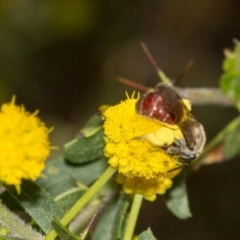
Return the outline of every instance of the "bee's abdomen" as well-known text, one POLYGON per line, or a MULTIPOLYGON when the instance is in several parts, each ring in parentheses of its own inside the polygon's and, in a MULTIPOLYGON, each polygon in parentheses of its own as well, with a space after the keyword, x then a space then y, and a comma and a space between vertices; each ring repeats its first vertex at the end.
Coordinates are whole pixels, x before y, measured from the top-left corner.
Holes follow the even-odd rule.
POLYGON ((161 96, 156 92, 149 92, 151 93, 147 93, 141 96, 141 98, 137 101, 136 108, 137 113, 138 113, 147 117, 153 118, 160 121, 165 122, 169 124, 175 124, 175 120, 173 115, 167 111, 167 109, 161 96))

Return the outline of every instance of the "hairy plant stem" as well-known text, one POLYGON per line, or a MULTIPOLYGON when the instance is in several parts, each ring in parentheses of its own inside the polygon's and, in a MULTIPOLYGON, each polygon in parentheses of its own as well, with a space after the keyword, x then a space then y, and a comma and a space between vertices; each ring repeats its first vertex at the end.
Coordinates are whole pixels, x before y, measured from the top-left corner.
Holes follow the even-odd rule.
POLYGON ((222 93, 221 89, 217 88, 180 88, 176 87, 177 92, 178 92, 181 97, 182 98, 187 99, 191 101, 192 105, 209 105, 224 106, 233 107, 237 104, 234 101, 222 93))
POLYGON ((33 229, 22 220, 16 215, 9 210, 1 203, 0 204, 0 223, 1 227, 5 227, 7 231, 14 235, 16 237, 23 238, 29 240, 42 240, 43 238, 43 236, 39 233, 33 229))
POLYGON ((141 209, 141 205, 143 198, 143 196, 139 194, 135 194, 134 197, 130 213, 128 220, 127 225, 124 236, 123 240, 132 240, 133 235, 135 227, 139 213, 140 207, 141 209))
MULTIPOLYGON (((101 188, 112 176, 116 171, 116 169, 111 167, 108 167, 108 168, 98 179, 88 190, 75 204, 63 217, 59 222, 65 226, 68 225, 79 212, 92 198, 101 188)), ((53 240, 56 238, 57 234, 54 229, 53 231, 53 229, 46 235, 45 240, 53 240)))

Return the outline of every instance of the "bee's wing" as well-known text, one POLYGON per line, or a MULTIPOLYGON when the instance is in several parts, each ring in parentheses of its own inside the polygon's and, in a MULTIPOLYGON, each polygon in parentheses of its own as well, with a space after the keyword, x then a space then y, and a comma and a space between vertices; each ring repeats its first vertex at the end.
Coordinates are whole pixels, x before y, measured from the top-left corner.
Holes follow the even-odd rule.
POLYGON ((191 149, 193 149, 195 145, 195 133, 194 135, 195 127, 196 127, 195 123, 197 123, 193 117, 191 116, 185 121, 179 122, 179 124, 178 124, 187 143, 187 146, 191 149))
POLYGON ((170 86, 166 84, 161 83, 157 85, 156 89, 162 98, 166 109, 173 118, 175 123, 179 126, 183 134, 189 148, 192 149, 194 146, 194 133, 193 128, 195 123, 197 123, 197 122, 192 115, 191 115, 189 110, 183 102, 181 98, 174 89, 170 86))
POLYGON ((201 123, 199 123, 191 114, 190 117, 187 122, 183 122, 179 124, 180 127, 187 143, 188 147, 192 150, 196 151, 196 155, 197 154, 201 153, 205 144, 206 140, 206 135, 203 127, 201 123))
POLYGON ((162 98, 164 103, 164 105, 167 111, 173 118, 175 123, 178 124, 178 123, 183 121, 188 117, 189 113, 189 111, 178 94, 177 93, 172 87, 166 84, 161 83, 157 85, 156 90, 162 98))

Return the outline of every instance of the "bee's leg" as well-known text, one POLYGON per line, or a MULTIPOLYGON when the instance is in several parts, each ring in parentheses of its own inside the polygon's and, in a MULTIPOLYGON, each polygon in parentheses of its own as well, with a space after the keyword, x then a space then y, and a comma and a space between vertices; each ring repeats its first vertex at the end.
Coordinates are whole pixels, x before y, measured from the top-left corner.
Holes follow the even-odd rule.
POLYGON ((196 157, 196 153, 195 153, 188 147, 186 142, 184 138, 182 139, 176 139, 172 145, 166 149, 166 152, 171 155, 177 155, 181 158, 183 163, 188 163, 196 157))
POLYGON ((182 147, 187 144, 183 143, 186 141, 183 139, 176 139, 173 144, 169 146, 166 150, 167 153, 171 155, 179 155, 181 152, 182 147))
POLYGON ((166 172, 168 173, 181 169, 186 168, 184 167, 188 166, 188 163, 181 163, 183 164, 179 166, 171 169, 166 172))

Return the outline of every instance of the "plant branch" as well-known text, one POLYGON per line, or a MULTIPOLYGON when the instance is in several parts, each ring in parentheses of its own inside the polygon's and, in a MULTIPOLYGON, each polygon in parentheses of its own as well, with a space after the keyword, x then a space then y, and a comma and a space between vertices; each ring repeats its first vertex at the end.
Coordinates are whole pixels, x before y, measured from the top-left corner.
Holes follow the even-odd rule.
MULTIPOLYGON (((116 168, 108 167, 108 168, 98 179, 88 190, 63 217, 59 222, 65 226, 68 225, 79 212, 92 198, 101 188, 112 176, 116 171, 116 168)), ((45 240, 54 240, 57 235, 57 233, 53 229, 46 235, 45 240)))
POLYGON ((134 197, 130 213, 127 225, 124 236, 123 240, 132 240, 133 235, 135 227, 139 213, 140 207, 141 209, 141 205, 143 198, 143 196, 139 194, 135 194, 134 197))
POLYGON ((205 105, 207 104, 225 106, 235 106, 235 103, 230 98, 226 97, 219 88, 176 88, 176 89, 181 97, 182 98, 189 99, 193 105, 205 105))
POLYGON ((30 227, 29 225, 25 224, 23 220, 22 220, 16 215, 9 210, 1 203, 0 204, 0 224, 1 226, 5 226, 8 231, 16 237, 23 238, 29 240, 33 240, 31 239, 38 240, 42 240, 43 238, 43 236, 39 233, 30 227))

